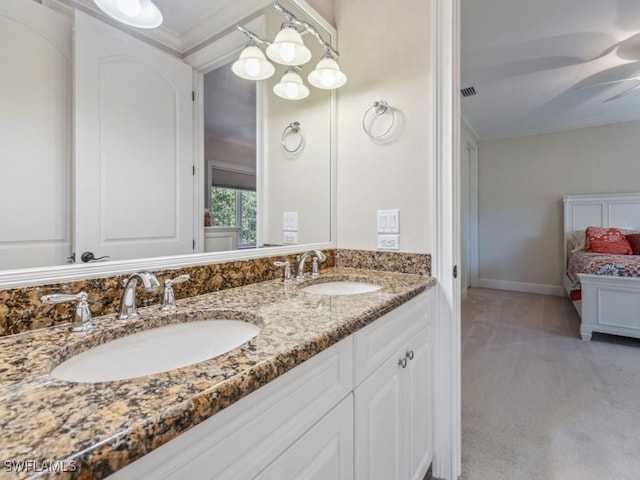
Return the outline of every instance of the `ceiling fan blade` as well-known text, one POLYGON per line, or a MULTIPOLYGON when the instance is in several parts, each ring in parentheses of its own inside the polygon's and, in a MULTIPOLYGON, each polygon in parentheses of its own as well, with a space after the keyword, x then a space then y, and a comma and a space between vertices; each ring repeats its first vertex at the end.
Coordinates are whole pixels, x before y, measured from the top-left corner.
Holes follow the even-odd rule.
POLYGON ((615 84, 624 82, 629 81, 640 81, 640 75, 638 76, 628 77, 626 78, 598 83, 585 85, 579 85, 572 87, 575 89, 587 88, 615 84))
POLYGON ((615 100, 627 95, 635 91, 636 90, 640 89, 640 84, 637 85, 618 94, 605 100, 604 102, 607 102, 615 100))

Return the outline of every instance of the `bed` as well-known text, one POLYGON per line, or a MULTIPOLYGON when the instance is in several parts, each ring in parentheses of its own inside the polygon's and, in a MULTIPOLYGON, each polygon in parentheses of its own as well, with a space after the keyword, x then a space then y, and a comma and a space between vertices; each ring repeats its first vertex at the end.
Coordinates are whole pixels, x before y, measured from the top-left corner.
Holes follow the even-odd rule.
POLYGON ((568 195, 563 196, 564 210, 564 237, 563 276, 565 289, 581 318, 580 334, 583 340, 587 341, 591 340, 593 332, 598 332, 640 338, 640 255, 630 255, 594 254, 576 248, 576 237, 588 227, 613 227, 633 231, 640 231, 640 193, 626 194, 568 195))

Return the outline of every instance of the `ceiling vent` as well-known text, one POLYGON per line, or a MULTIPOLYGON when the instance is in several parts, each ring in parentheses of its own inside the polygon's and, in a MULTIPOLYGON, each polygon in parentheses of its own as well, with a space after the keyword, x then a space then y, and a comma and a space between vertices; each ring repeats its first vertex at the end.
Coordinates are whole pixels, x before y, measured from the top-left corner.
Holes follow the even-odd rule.
POLYGON ((477 94, 475 87, 471 86, 472 87, 465 88, 461 90, 462 96, 465 97, 473 96, 477 94))

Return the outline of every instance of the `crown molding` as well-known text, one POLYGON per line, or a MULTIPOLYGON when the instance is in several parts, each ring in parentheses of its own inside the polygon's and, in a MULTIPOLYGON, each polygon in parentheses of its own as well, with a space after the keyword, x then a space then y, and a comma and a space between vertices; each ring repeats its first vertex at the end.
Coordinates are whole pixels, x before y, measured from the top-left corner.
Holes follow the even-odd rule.
POLYGON ((136 37, 149 40, 181 58, 185 57, 194 50, 207 43, 230 27, 243 22, 247 19, 248 12, 255 12, 270 5, 271 0, 248 0, 233 2, 226 5, 221 9, 210 14, 183 34, 179 34, 163 26, 153 29, 139 29, 127 26, 110 18, 102 12, 92 0, 42 0, 42 4, 72 19, 74 10, 78 9, 110 25, 136 37))

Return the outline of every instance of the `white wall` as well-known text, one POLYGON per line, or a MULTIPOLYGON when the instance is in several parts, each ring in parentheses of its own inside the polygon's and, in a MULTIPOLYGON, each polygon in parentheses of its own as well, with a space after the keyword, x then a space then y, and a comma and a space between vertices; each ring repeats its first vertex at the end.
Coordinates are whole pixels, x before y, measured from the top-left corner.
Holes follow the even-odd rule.
MULTIPOLYGON (((303 244, 327 242, 331 241, 331 164, 330 92, 310 86, 305 78, 312 71, 324 52, 318 41, 311 36, 305 36, 305 43, 312 53, 312 59, 302 67, 301 77, 310 90, 309 96, 299 101, 281 99, 273 93, 273 88, 280 80, 286 68, 277 65, 275 74, 266 81, 264 107, 267 120, 265 148, 264 176, 267 187, 264 192, 262 244, 283 244, 283 212, 298 212, 298 243, 303 244), (284 129, 293 122, 299 122, 304 136, 304 146, 295 154, 287 153, 281 145, 284 129)), ((280 30, 283 16, 270 5, 265 10, 268 20, 267 38, 273 39, 280 30)), ((306 19, 305 15, 295 7, 287 6, 297 18, 306 19)), ((288 149, 295 149, 298 144, 298 138, 288 138, 288 149)), ((323 38, 329 39, 329 34, 317 26, 323 38)))
POLYGON ((338 247, 343 248, 376 249, 376 209, 400 209, 400 250, 408 252, 432 252, 430 233, 433 221, 430 214, 432 171, 432 119, 433 115, 430 46, 430 3, 423 0, 408 0, 399 5, 392 2, 361 0, 334 0, 334 6, 341 66, 348 76, 348 83, 338 91, 338 172, 338 247), (394 140, 385 144, 377 144, 364 133, 361 125, 364 112, 377 100, 384 100, 397 109, 398 127, 394 140))
MULTIPOLYGON (((505 281, 556 287, 547 291, 561 293, 562 277, 562 194, 574 194, 640 192, 640 163, 637 158, 640 147, 640 122, 636 121, 553 133, 482 142, 479 146, 479 275, 483 286, 499 286, 492 281, 505 281)), ((517 283, 506 287, 528 287, 517 283)))

